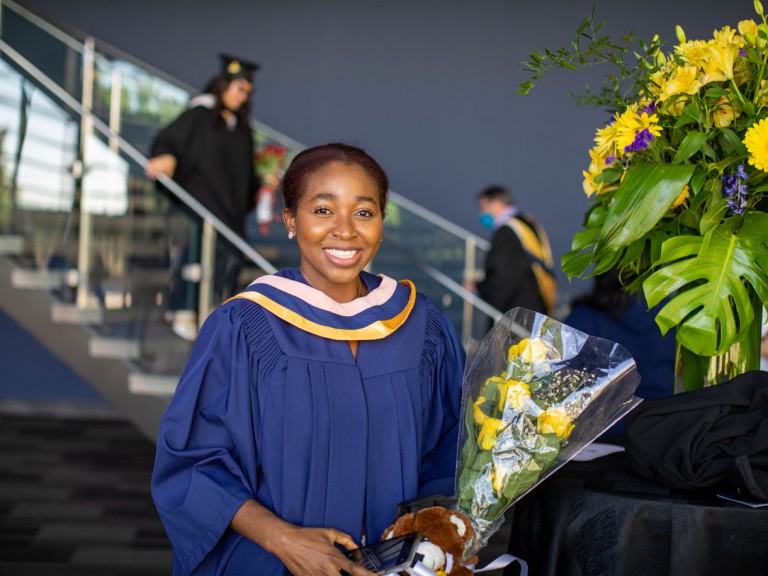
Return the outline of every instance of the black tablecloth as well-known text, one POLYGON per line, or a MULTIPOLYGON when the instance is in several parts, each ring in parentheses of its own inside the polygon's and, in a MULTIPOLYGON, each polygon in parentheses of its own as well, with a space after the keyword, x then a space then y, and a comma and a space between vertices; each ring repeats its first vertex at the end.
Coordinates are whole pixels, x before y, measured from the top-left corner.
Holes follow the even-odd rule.
MULTIPOLYGON (((637 475, 628 467, 625 453, 618 453, 589 462, 571 462, 556 472, 507 512, 507 522, 512 522, 509 552, 528 561, 531 576, 577 576, 610 575, 614 576, 707 575, 768 575, 768 508, 752 508, 717 498, 714 492, 685 492, 675 491, 637 475)), ((507 569, 504 576, 517 576, 518 567, 507 569)))

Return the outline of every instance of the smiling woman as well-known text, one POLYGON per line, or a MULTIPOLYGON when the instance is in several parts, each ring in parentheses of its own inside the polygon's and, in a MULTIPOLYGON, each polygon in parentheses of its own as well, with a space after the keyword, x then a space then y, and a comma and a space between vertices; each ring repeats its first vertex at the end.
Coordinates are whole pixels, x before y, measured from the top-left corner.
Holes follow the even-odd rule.
POLYGON ((257 567, 261 575, 371 574, 338 551, 379 539, 400 502, 421 496, 453 494, 461 388, 465 356, 450 322, 433 302, 415 291, 414 284, 364 272, 381 244, 388 186, 387 175, 365 151, 341 143, 308 149, 295 157, 283 178, 284 220, 290 236, 295 236, 301 251, 301 267, 258 278, 244 291, 224 304, 206 320, 160 430, 152 493, 174 548, 174 574, 245 574, 257 567))

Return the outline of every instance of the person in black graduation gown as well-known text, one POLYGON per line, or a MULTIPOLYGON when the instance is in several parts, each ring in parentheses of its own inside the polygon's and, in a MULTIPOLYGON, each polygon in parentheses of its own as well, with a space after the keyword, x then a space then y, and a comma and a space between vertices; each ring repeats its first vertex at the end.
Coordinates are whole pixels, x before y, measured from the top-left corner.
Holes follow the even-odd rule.
POLYGON ((555 301, 555 278, 551 251, 546 233, 536 220, 529 214, 523 213, 516 205, 512 193, 504 187, 495 185, 482 190, 477 197, 481 225, 493 231, 491 245, 484 262, 485 277, 473 287, 471 282, 466 283, 469 288, 475 288, 480 297, 503 313, 515 307, 521 307, 553 316, 555 301))
MULTIPOLYGON (((187 110, 159 132, 153 141, 150 158, 145 171, 151 179, 164 175, 172 178, 225 224, 240 236, 244 235, 245 216, 255 207, 256 195, 260 184, 253 165, 254 141, 249 121, 250 109, 249 99, 253 91, 253 74, 259 65, 222 55, 223 70, 209 82, 203 93, 191 99, 187 110)), ((186 213, 180 225, 173 225, 169 235, 172 280, 169 292, 169 311, 196 307, 196 291, 183 281, 181 275, 182 265, 199 261, 199 226, 186 229, 191 214, 171 196, 171 202, 175 209, 186 213)), ((220 239, 217 246, 215 294, 220 300, 234 293, 237 274, 240 268, 240 259, 236 252, 220 239)))

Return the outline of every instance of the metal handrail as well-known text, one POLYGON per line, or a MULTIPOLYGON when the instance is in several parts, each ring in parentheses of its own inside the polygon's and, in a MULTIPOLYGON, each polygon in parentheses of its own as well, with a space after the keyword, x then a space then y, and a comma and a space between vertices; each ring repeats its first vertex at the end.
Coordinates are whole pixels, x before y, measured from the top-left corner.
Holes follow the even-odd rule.
POLYGON ((35 14, 29 10, 10 0, 2 0, 2 5, 7 6, 12 10, 18 14, 54 37, 69 47, 79 52, 83 51, 83 42, 78 40, 35 14))
MULTIPOLYGON (((0 38, 0 51, 5 53, 28 74, 53 94, 65 104, 81 116, 89 118, 94 128, 104 136, 115 141, 119 148, 123 152, 143 168, 147 165, 148 159, 122 137, 113 131, 102 121, 96 116, 89 112, 73 97, 44 74, 3 40, 0 38)), ((161 175, 158 179, 162 184, 204 220, 211 222, 216 231, 224 237, 257 265, 268 273, 273 273, 278 270, 249 244, 227 226, 188 192, 177 183, 167 176, 161 175)))

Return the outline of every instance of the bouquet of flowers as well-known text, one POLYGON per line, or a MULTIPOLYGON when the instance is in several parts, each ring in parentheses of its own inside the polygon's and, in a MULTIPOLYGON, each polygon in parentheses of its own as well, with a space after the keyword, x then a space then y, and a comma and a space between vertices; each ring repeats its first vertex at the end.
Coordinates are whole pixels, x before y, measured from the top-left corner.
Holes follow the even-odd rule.
POLYGON ((257 149, 254 155, 254 160, 255 168, 262 181, 266 183, 272 178, 277 177, 279 178, 280 172, 285 166, 287 150, 284 146, 276 144, 265 144, 257 149))
POLYGON ((591 64, 607 64, 615 69, 597 94, 588 90, 579 100, 605 108, 613 114, 609 123, 597 130, 582 184, 590 200, 583 229, 574 236, 571 251, 562 257, 562 268, 569 277, 598 274, 619 266, 629 292, 642 290, 650 307, 665 302, 655 318, 663 333, 674 327, 679 346, 700 358, 718 356, 737 346, 755 348, 746 370, 758 367, 761 305, 768 305, 768 242, 764 231, 768 225, 765 197, 768 186, 768 26, 760 1, 753 2, 759 20, 745 20, 715 31, 709 40, 689 40, 680 26, 676 28, 678 44, 666 54, 657 35, 648 43, 631 33, 617 40, 603 34, 590 15, 581 25, 569 48, 533 52, 525 65, 532 75, 518 90, 526 94, 545 71, 554 68, 574 69, 591 64))
POLYGON ((473 556, 498 529, 503 521, 503 512, 640 402, 633 394, 639 382, 634 360, 623 347, 606 340, 589 336, 541 314, 515 307, 505 315, 484 338, 465 372, 462 408, 464 423, 459 439, 459 454, 455 495, 458 510, 470 517, 476 537, 468 546, 465 557, 473 556))

